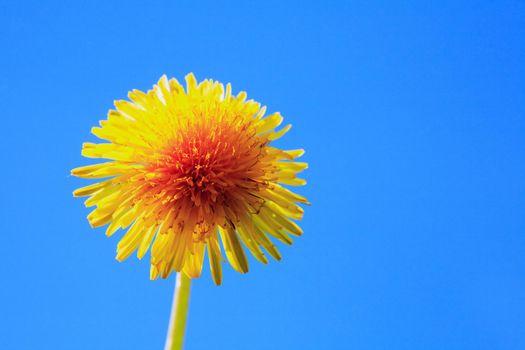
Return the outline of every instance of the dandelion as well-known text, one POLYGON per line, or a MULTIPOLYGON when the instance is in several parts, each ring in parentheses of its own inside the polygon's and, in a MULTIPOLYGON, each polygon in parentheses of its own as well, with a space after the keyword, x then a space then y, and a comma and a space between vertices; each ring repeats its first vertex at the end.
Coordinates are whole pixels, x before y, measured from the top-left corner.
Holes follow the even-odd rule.
POLYGON ((198 83, 192 73, 186 76, 186 89, 175 79, 168 80, 164 75, 148 93, 134 90, 127 95, 131 101, 115 101, 115 107, 92 133, 106 143, 83 143, 82 156, 108 161, 73 169, 72 174, 76 176, 101 181, 74 191, 74 196, 90 196, 85 202, 86 207, 96 207, 87 217, 92 228, 107 225, 106 235, 110 236, 120 229, 127 230, 118 244, 116 260, 122 261, 136 251, 139 259, 143 258, 147 251, 151 251, 150 279, 167 278, 173 271, 180 272, 181 283, 200 276, 206 253, 214 283, 220 285, 222 280, 223 249, 227 260, 235 270, 241 273, 248 273, 248 263, 244 246, 262 263, 268 264, 268 255, 277 260, 282 258, 271 238, 287 244, 292 244, 291 236, 301 236, 302 230, 294 221, 302 219, 303 211, 298 204, 308 202, 305 198, 282 186, 302 186, 306 182, 296 174, 307 168, 307 164, 294 160, 303 154, 303 150, 282 150, 271 146, 271 142, 281 137, 290 129, 290 125, 276 131, 283 119, 279 112, 265 116, 266 108, 252 100, 248 100, 245 91, 232 96, 231 87, 208 79, 198 83))

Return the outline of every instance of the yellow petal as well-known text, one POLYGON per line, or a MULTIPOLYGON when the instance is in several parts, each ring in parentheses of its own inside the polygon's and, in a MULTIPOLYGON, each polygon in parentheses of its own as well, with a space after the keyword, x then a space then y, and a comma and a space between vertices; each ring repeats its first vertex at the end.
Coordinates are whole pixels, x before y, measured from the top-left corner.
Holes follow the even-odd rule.
POLYGON ((186 275, 191 278, 197 278, 200 276, 202 269, 204 256, 204 252, 205 244, 203 243, 198 243, 195 249, 194 248, 195 253, 190 255, 187 259, 185 264, 183 270, 186 275))
POLYGON ((282 123, 283 119, 283 118, 279 113, 275 113, 271 115, 270 115, 265 118, 258 121, 255 126, 256 126, 256 133, 259 134, 263 134, 269 131, 274 129, 282 123))
POLYGON ((271 221, 265 220, 265 216, 262 212, 258 215, 253 216, 255 224, 259 227, 265 232, 269 234, 286 244, 290 245, 294 242, 292 240, 285 232, 281 231, 279 227, 274 227, 271 221))
POLYGON ((280 138, 290 130, 292 126, 291 124, 290 124, 286 126, 279 131, 275 132, 275 131, 268 134, 268 139, 272 141, 280 138))
POLYGON ((248 264, 244 250, 240 242, 236 233, 231 229, 227 229, 219 228, 219 231, 228 260, 234 269, 240 273, 244 273, 248 272, 248 264))
POLYGON ((208 255, 210 267, 211 272, 213 280, 216 285, 221 285, 222 281, 222 256, 219 244, 216 235, 215 236, 207 240, 208 255))
POLYGON ((111 182, 107 180, 102 182, 101 182, 80 188, 74 191, 73 194, 76 197, 82 197, 91 195, 111 184, 111 182))
POLYGON ((146 253, 149 248, 154 237, 157 231, 157 226, 153 225, 152 226, 148 228, 145 234, 140 243, 140 244, 139 248, 137 252, 137 258, 142 259, 146 253))

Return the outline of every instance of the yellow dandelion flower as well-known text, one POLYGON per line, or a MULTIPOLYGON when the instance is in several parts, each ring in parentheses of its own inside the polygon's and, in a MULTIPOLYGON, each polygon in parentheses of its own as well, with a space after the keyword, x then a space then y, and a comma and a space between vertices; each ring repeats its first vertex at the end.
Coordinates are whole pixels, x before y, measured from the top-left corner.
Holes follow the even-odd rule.
POLYGON ((248 264, 243 245, 262 263, 268 263, 265 252, 278 261, 281 257, 270 236, 286 244, 292 244, 291 236, 300 236, 303 230, 293 221, 302 219, 303 211, 297 203, 308 203, 305 198, 289 190, 281 185, 304 185, 305 181, 297 177, 297 173, 307 168, 307 164, 294 160, 303 154, 303 150, 283 150, 270 146, 271 141, 278 139, 290 129, 290 125, 276 131, 283 119, 279 112, 265 116, 266 108, 252 100, 246 100, 246 92, 241 92, 236 96, 232 95, 231 87, 208 79, 198 83, 193 74, 186 75, 186 89, 175 79, 168 80, 164 75, 148 93, 134 90, 127 95, 131 101, 115 101, 115 107, 92 133, 107 143, 83 143, 82 153, 85 157, 107 159, 102 163, 72 169, 72 175, 102 181, 73 191, 75 196, 90 196, 85 202, 86 207, 96 207, 87 217, 92 227, 107 226, 106 233, 109 237, 119 229, 128 230, 118 244, 116 259, 122 261, 136 251, 140 260, 151 246, 151 279, 167 278, 172 271, 182 272, 192 279, 200 276, 206 249, 214 282, 219 285, 222 280, 223 247, 227 259, 234 269, 242 273, 248 272, 248 264))

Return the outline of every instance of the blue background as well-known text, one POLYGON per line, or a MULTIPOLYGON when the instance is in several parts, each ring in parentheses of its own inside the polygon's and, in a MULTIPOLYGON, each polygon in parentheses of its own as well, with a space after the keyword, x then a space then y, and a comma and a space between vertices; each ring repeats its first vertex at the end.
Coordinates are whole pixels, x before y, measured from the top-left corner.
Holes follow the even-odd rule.
POLYGON ((306 233, 291 247, 280 245, 284 261, 264 266, 251 259, 251 273, 241 276, 226 266, 223 287, 214 287, 207 265, 202 279, 194 281, 187 335, 187 349, 525 349, 525 3, 521 1, 401 1, 245 2, 211 1, 117 1, 36 2, 4 0, 0 3, 1 184, 0 349, 162 349, 168 320, 174 279, 149 281, 149 264, 133 257, 121 264, 114 260, 118 237, 106 238, 102 229, 92 230, 84 217, 89 213, 80 200, 71 197, 72 190, 89 182, 68 176, 71 168, 88 163, 80 155, 81 142, 95 139, 88 132, 106 113, 114 99, 123 99, 130 88, 149 89, 163 73, 182 79, 187 72, 233 84, 234 91, 247 90, 249 96, 281 112, 295 127, 278 145, 285 148, 305 147, 309 185, 298 190, 312 201, 302 225, 306 233))

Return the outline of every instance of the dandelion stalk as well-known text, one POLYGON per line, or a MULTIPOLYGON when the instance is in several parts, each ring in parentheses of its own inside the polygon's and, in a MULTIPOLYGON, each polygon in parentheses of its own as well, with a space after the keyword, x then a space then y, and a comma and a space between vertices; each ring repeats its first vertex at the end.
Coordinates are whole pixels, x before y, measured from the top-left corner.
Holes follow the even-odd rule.
POLYGON ((182 350, 186 324, 189 301, 191 280, 184 273, 178 273, 175 287, 170 319, 166 341, 164 350, 182 350))

